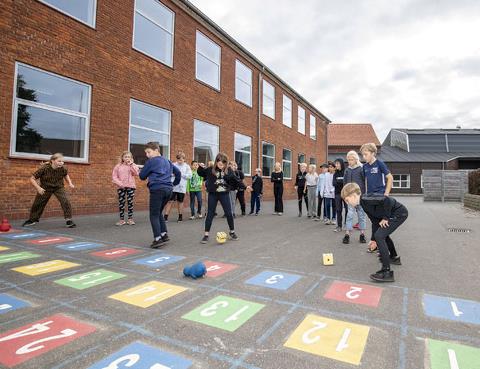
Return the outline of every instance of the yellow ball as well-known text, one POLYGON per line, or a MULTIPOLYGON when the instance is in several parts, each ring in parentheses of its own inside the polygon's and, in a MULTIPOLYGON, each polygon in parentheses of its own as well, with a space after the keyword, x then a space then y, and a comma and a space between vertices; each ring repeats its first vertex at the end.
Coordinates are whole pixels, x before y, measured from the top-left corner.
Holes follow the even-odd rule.
POLYGON ((216 239, 217 243, 221 244, 225 243, 228 237, 226 232, 217 232, 216 237, 216 239))

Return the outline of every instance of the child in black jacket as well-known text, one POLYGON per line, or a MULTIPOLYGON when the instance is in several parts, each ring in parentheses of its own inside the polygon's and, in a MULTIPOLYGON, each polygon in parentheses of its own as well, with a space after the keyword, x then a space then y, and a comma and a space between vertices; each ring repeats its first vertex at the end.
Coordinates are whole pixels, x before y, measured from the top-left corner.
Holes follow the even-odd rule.
POLYGON ((249 215, 254 215, 252 214, 258 215, 260 208, 261 203, 260 200, 263 193, 263 185, 262 172, 260 168, 256 168, 255 174, 252 178, 252 185, 248 187, 251 191, 251 208, 249 215), (256 212, 255 210, 256 207, 256 212))
POLYGON ((394 273, 390 269, 390 264, 401 265, 400 257, 398 256, 393 242, 390 236, 396 229, 404 223, 408 216, 408 211, 405 206, 391 197, 380 195, 361 195, 360 187, 355 183, 348 183, 342 190, 341 194, 346 203, 353 207, 361 205, 363 209, 372 222, 372 231, 378 247, 382 264, 382 269, 370 276, 371 279, 378 282, 394 282, 394 273))
POLYGON ((235 240, 239 240, 234 229, 234 221, 229 193, 230 190, 236 190, 240 188, 245 188, 241 181, 233 172, 231 168, 227 168, 228 158, 225 154, 219 153, 216 157, 213 166, 207 167, 202 163, 196 172, 205 179, 206 187, 208 194, 208 212, 205 221, 205 234, 200 243, 207 243, 209 239, 209 233, 215 214, 215 210, 218 202, 220 202, 227 219, 227 222, 230 230, 229 235, 230 239, 235 240))
POLYGON ((342 213, 345 209, 345 219, 346 219, 348 208, 347 204, 342 200, 341 193, 342 189, 344 185, 344 180, 345 164, 342 158, 337 158, 335 161, 335 172, 333 176, 333 185, 335 189, 335 206, 336 212, 337 226, 335 230, 337 233, 342 231, 343 220, 342 213))

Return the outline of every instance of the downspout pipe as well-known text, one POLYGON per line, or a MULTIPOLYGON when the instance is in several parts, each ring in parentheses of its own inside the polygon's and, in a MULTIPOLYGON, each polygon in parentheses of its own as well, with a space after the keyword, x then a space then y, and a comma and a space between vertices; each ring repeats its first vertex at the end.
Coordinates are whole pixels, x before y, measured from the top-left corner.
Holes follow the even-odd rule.
MULTIPOLYGON (((257 123, 257 168, 261 168, 261 162, 262 154, 261 149, 262 151, 261 138, 261 99, 263 88, 262 84, 263 80, 264 67, 263 66, 258 76, 258 100, 257 123)), ((252 169, 252 173, 254 172, 252 169)))

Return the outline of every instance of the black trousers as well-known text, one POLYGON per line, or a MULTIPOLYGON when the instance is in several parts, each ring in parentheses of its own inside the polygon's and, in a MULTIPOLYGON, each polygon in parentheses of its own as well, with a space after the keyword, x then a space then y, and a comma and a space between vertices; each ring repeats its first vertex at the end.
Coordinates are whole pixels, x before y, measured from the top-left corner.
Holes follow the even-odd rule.
POLYGON ((381 220, 376 218, 370 219, 372 223, 372 231, 380 254, 382 265, 382 269, 390 270, 390 258, 393 258, 397 256, 397 253, 395 248, 394 243, 390 236, 399 226, 403 224, 408 217, 408 212, 406 208, 404 208, 396 212, 392 217, 388 219, 389 226, 383 229, 379 224, 381 220))
POLYGON ((342 194, 335 194, 335 206, 337 223, 337 227, 342 227, 343 223, 342 213, 344 209, 345 211, 345 220, 347 215, 348 209, 348 205, 342 200, 341 195, 342 194))
MULTIPOLYGON (((320 195, 318 195, 317 198, 317 218, 321 218, 322 207, 323 197, 320 195)), ((325 218, 325 213, 324 216, 325 218)))
POLYGON ((238 199, 240 204, 241 208, 242 215, 245 215, 246 211, 245 196, 245 191, 241 191, 239 190, 236 195, 236 199, 238 199))
POLYGON ((219 201, 227 218, 227 221, 230 231, 234 231, 234 221, 233 214, 231 209, 231 205, 230 196, 229 192, 209 192, 208 195, 208 209, 207 216, 205 222, 205 232, 209 232, 212 224, 215 214, 216 206, 219 201))
POLYGON ((283 183, 274 183, 274 189, 273 187, 274 193, 275 204, 274 207, 274 212, 279 213, 283 213, 283 183))
POLYGON ((304 193, 304 188, 302 187, 303 188, 298 187, 297 191, 298 205, 299 213, 302 213, 302 197, 305 202, 305 204, 307 212, 308 212, 308 197, 307 193, 304 193))

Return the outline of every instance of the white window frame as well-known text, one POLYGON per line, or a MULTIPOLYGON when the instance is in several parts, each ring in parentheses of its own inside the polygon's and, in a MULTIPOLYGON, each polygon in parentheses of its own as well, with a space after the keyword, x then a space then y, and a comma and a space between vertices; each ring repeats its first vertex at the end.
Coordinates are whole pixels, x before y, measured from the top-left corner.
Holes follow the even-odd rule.
POLYGON ((410 189, 411 185, 410 178, 410 174, 393 174, 393 179, 392 188, 397 189, 410 189), (402 188, 401 183, 405 182, 407 183, 407 187, 403 187, 402 188), (400 176, 400 178, 399 179, 395 179, 396 176, 400 176), (402 176, 406 176, 406 179, 402 179, 402 176), (399 186, 394 183, 397 182, 401 185, 399 186))
MULTIPOLYGON (((216 146, 218 147, 218 152, 220 152, 220 126, 210 123, 198 119, 194 119, 193 124, 193 137, 192 158, 194 158, 195 142, 198 142, 203 143, 208 145, 212 145, 212 143, 205 141, 199 140, 195 138, 195 122, 197 122, 215 127, 217 131, 217 142, 216 146)), ((203 164, 207 165, 207 162, 203 164)))
POLYGON ((97 0, 94 0, 93 13, 93 20, 92 24, 90 24, 79 18, 54 5, 49 3, 44 0, 37 0, 40 2, 51 8, 76 20, 86 25, 91 28, 95 29, 96 27, 96 22, 97 4, 97 0))
POLYGON ((284 168, 284 164, 286 163, 290 163, 290 177, 284 177, 284 179, 288 179, 290 180, 292 179, 293 169, 293 163, 292 165, 293 157, 293 152, 292 150, 287 148, 283 148, 282 153, 282 172, 285 173, 284 168), (291 155, 291 160, 285 160, 284 158, 283 151, 289 151, 291 155))
POLYGON ((163 134, 168 134, 168 151, 165 157, 170 160, 171 142, 171 132, 172 112, 166 109, 157 106, 152 104, 149 104, 139 100, 131 98, 130 100, 129 113, 129 119, 128 142, 127 151, 131 150, 130 149, 131 139, 131 135, 130 128, 132 127, 143 130, 163 134), (169 128, 168 132, 153 129, 144 127, 138 125, 132 124, 132 101, 146 106, 165 111, 165 112, 169 113, 169 128))
POLYGON ((253 70, 240 61, 240 60, 236 59, 235 68, 235 100, 249 107, 253 107, 253 70), (244 83, 250 87, 250 101, 251 102, 247 103, 237 98, 237 81, 240 81, 240 83, 244 83), (237 64, 239 64, 249 70, 251 74, 251 77, 250 82, 245 81, 241 78, 238 77, 236 72, 237 70, 237 64))
POLYGON ((90 134, 91 96, 92 86, 86 83, 75 80, 58 74, 41 69, 24 63, 16 62, 15 64, 14 81, 12 104, 12 118, 10 144, 10 156, 17 158, 25 158, 39 160, 49 160, 51 155, 16 152, 17 117, 18 111, 18 104, 38 108, 49 111, 85 118, 85 150, 84 157, 80 158, 65 156, 66 161, 77 163, 88 163, 89 160, 90 134), (17 98, 17 85, 18 67, 21 66, 30 68, 57 78, 61 78, 70 82, 82 85, 88 87, 87 113, 84 113, 72 111, 68 109, 60 108, 45 104, 17 98))
POLYGON ((132 48, 137 51, 157 61, 166 66, 173 68, 174 58, 175 31, 175 20, 176 13, 164 4, 158 0, 155 1, 172 13, 173 17, 172 23, 172 27, 173 33, 166 29, 151 18, 146 14, 138 10, 136 6, 138 0, 135 0, 134 3, 133 27, 132 44, 132 48), (145 18, 172 36, 171 53, 171 60, 170 65, 164 61, 160 60, 156 57, 143 50, 141 50, 135 47, 135 13, 138 13, 145 18))
POLYGON ((309 123, 310 138, 313 140, 316 140, 317 138, 316 132, 317 132, 316 122, 316 118, 314 115, 310 114, 309 123), (312 128, 313 128, 313 132, 314 134, 312 136, 312 128), (313 122, 313 126, 312 125, 313 122))
POLYGON ((300 165, 302 163, 306 163, 306 154, 300 152, 299 154, 298 152, 297 159, 297 165, 300 165), (299 161, 299 157, 301 156, 305 156, 304 157, 305 160, 302 162, 299 161))
POLYGON ((424 188, 424 178, 422 173, 420 176, 420 181, 422 183, 420 183, 422 191, 424 188))
POLYGON ((297 111, 297 128, 298 132, 304 135, 306 135, 306 112, 304 108, 300 106, 298 106, 297 111), (301 111, 303 111, 303 131, 300 129, 301 127, 300 123, 301 117, 301 111))
POLYGON ((291 98, 284 94, 283 93, 282 108, 282 121, 284 125, 290 128, 292 128, 293 114, 292 109, 293 103, 291 98), (290 113, 290 121, 288 122, 285 121, 285 110, 288 110, 290 113), (285 104, 285 100, 288 100, 290 104, 289 107, 289 109, 285 104))
POLYGON ((275 86, 267 81, 268 80, 263 79, 262 82, 262 114, 274 120, 275 120, 275 107, 276 109, 275 103, 276 105, 275 97, 276 93, 275 86), (266 99, 273 102, 273 116, 271 116, 265 113, 265 99, 266 99), (266 84, 273 88, 273 99, 266 95, 265 92, 265 84, 266 84))
POLYGON ((262 164, 261 168, 262 172, 262 178, 270 178, 271 174, 271 172, 269 176, 264 176, 263 173, 263 159, 264 157, 268 158, 273 159, 272 174, 274 169, 275 164, 275 160, 276 150, 275 144, 271 143, 267 141, 262 141, 262 164), (273 156, 265 155, 263 153, 263 148, 264 144, 272 145, 274 150, 273 151, 273 156))
POLYGON ((250 161, 249 159, 250 165, 250 172, 248 173, 244 172, 244 176, 245 175, 251 176, 252 168, 252 143, 253 141, 251 136, 245 135, 240 133, 234 132, 234 153, 233 157, 235 160, 235 154, 237 151, 245 154, 249 154, 250 161), (249 138, 250 140, 250 151, 236 149, 235 147, 236 145, 235 144, 237 135, 249 138))
POLYGON ((205 85, 217 91, 221 91, 221 67, 222 53, 222 49, 220 45, 219 45, 199 30, 197 28, 196 32, 195 45, 195 76, 196 80, 205 85), (198 59, 197 54, 199 54, 203 57, 207 59, 218 66, 218 88, 212 85, 205 81, 201 80, 198 76, 198 59), (219 48, 220 53, 219 54, 219 61, 218 63, 202 53, 198 51, 197 40, 199 34, 204 37, 219 48))

